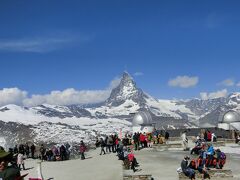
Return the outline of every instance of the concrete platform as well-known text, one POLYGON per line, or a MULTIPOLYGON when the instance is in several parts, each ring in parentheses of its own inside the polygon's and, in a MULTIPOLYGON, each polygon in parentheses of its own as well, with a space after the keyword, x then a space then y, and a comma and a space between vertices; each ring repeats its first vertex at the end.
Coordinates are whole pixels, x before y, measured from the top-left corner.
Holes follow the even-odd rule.
MULTIPOLYGON (((141 174, 141 178, 149 178, 150 174, 154 180, 175 180, 179 178, 176 170, 180 167, 180 163, 184 156, 191 154, 187 151, 178 150, 164 151, 156 151, 152 148, 149 148, 134 152, 138 162, 140 166, 136 168, 139 170, 135 173, 131 170, 123 171, 122 162, 118 160, 117 156, 113 153, 99 156, 100 149, 93 150, 92 152, 86 153, 86 158, 88 159, 82 160, 79 159, 59 162, 43 162, 42 167, 43 171, 43 175, 46 180, 52 178, 52 180, 76 180, 80 179, 87 180, 123 180, 124 177, 139 179, 141 174)), ((232 180, 240 179, 240 173, 239 169, 240 155, 238 154, 227 154, 227 162, 223 169, 231 169, 233 176, 232 180)), ((25 161, 25 167, 30 169, 21 172, 24 174, 29 173, 26 180, 30 177, 37 177, 37 173, 36 168, 37 160, 32 160, 30 159, 25 161)), ((235 148, 239 148, 238 146, 235 148)))
MULTIPOLYGON (((86 153, 86 159, 84 160, 77 159, 73 160, 62 161, 52 162, 48 162, 44 161, 42 164, 42 173, 45 180, 49 179, 54 180, 81 180, 79 179, 88 180, 123 180, 123 174, 121 161, 119 161, 115 153, 108 154, 99 156, 100 150, 99 148, 90 152, 86 153)), ((23 174, 29 173, 29 175, 24 179, 28 180, 29 177, 37 178, 37 173, 36 169, 38 160, 29 159, 25 161, 25 166, 28 170, 20 172, 23 174)))
MULTIPOLYGON (((136 157, 139 163, 143 173, 147 174, 151 174, 154 179, 155 180, 174 180, 179 179, 178 174, 176 170, 180 167, 180 164, 184 156, 186 155, 190 156, 188 151, 155 151, 152 149, 143 149, 141 150, 136 152, 136 157)), ((226 177, 230 180, 234 179, 235 180, 240 179, 240 175, 239 166, 240 155, 236 154, 227 154, 227 159, 226 164, 224 167, 224 169, 232 171, 233 177, 226 177)), ((191 157, 194 158, 194 156, 191 157)))

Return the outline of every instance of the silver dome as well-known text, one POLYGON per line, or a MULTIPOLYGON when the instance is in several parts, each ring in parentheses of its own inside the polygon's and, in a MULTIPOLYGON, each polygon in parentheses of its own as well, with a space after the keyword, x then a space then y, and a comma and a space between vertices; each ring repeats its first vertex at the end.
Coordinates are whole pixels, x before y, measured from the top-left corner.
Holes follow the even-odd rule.
POLYGON ((149 112, 145 111, 141 111, 136 114, 135 115, 133 119, 132 124, 133 126, 148 125, 152 125, 152 118, 149 112))
POLYGON ((240 116, 238 112, 234 111, 229 111, 225 113, 222 120, 222 123, 228 123, 239 122, 240 120, 240 116))

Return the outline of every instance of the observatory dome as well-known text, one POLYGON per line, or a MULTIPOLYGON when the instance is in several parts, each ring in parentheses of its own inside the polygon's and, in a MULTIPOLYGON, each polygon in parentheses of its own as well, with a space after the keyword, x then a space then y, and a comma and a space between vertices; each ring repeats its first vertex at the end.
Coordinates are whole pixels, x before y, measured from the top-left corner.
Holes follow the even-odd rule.
POLYGON ((145 111, 141 111, 136 114, 135 115, 133 119, 132 124, 133 126, 148 125, 152 125, 152 118, 149 112, 145 111))
POLYGON ((240 116, 238 112, 234 111, 229 111, 225 113, 222 120, 222 123, 229 123, 240 122, 240 116))

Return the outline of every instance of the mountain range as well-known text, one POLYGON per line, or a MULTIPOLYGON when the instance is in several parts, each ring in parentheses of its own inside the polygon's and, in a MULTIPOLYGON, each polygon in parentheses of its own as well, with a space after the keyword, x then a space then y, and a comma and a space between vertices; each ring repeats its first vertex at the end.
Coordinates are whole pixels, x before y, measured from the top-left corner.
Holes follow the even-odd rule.
POLYGON ((131 131, 131 122, 135 113, 139 111, 147 111, 152 115, 153 123, 157 128, 165 129, 169 128, 173 129, 178 128, 191 128, 200 126, 205 127, 216 126, 224 113, 229 110, 240 111, 240 93, 233 93, 226 97, 204 100, 199 99, 181 100, 162 100, 154 98, 137 87, 136 83, 128 73, 124 72, 118 86, 113 89, 108 99, 104 102, 92 105, 72 105, 64 106, 44 104, 34 107, 24 107, 11 104, 6 106, 0 107, 0 143, 10 144, 13 145, 20 142, 30 141, 38 143, 43 142, 63 143, 64 142, 78 142, 83 139, 86 141, 93 141, 98 136, 107 134, 131 131))

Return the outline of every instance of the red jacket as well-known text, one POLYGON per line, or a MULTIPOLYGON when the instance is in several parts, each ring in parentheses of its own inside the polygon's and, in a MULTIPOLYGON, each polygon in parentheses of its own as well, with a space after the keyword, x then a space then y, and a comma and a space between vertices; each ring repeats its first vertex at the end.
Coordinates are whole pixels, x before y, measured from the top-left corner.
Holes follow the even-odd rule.
POLYGON ((143 142, 144 142, 146 138, 145 139, 145 135, 141 134, 140 135, 140 141, 143 142))
POLYGON ((85 152, 86 150, 86 146, 84 145, 80 145, 80 152, 85 152))
POLYGON ((129 153, 131 154, 128 154, 128 160, 132 162, 134 158, 134 154, 133 153, 129 153))
POLYGON ((211 134, 213 133, 209 132, 207 134, 207 138, 210 142, 211 141, 211 137, 212 135, 211 134))

